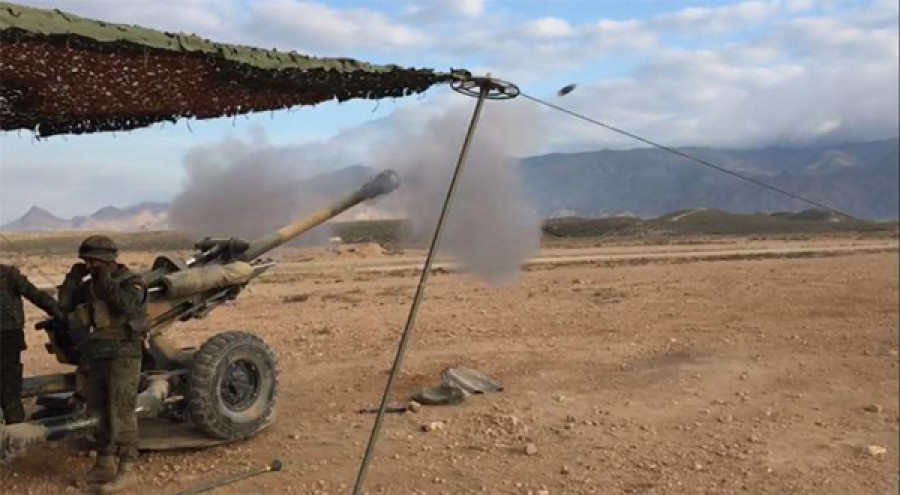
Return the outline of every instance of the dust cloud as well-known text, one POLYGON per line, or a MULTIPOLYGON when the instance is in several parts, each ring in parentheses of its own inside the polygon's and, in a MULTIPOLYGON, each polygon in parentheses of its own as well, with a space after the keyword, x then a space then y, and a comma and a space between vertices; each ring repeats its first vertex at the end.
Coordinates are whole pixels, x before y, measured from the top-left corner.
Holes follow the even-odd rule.
MULTIPOLYGON (((370 212, 377 209, 381 217, 407 218, 410 241, 430 241, 474 106, 474 100, 456 97, 425 109, 410 107, 376 124, 337 136, 333 142, 354 138, 356 150, 345 154, 358 165, 337 164, 331 172, 315 175, 310 170, 322 171, 321 164, 307 163, 322 155, 304 148, 323 144, 274 146, 259 132, 247 140, 233 139, 189 151, 184 160, 187 176, 184 189, 174 200, 168 217, 172 227, 197 235, 257 237, 353 191, 379 171, 391 168, 399 173, 402 185, 396 192, 364 207, 370 212)), ((537 251, 540 237, 540 219, 522 191, 516 166, 517 158, 537 152, 543 140, 537 111, 516 101, 486 103, 442 238, 440 255, 446 255, 486 281, 497 285, 516 281, 522 261, 537 251)), ((326 226, 301 237, 305 243, 323 242, 329 230, 326 226)))

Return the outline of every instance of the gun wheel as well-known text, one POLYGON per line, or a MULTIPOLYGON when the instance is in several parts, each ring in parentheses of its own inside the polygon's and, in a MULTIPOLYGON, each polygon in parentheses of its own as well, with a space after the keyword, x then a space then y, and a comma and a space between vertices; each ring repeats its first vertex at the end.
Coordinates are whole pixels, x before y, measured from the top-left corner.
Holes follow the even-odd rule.
POLYGON ((275 355, 266 343, 254 335, 244 332, 233 331, 215 335, 205 342, 195 354, 189 381, 188 404, 191 419, 197 428, 206 434, 216 438, 233 440, 250 436, 263 427, 271 418, 277 390, 277 368, 275 355))

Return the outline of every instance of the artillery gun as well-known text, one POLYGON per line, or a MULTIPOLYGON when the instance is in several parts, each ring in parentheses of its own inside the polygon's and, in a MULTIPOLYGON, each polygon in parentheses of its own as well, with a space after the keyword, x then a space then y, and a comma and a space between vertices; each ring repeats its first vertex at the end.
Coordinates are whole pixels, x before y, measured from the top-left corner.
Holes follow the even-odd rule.
MULTIPOLYGON (((144 340, 141 385, 135 412, 142 421, 140 449, 197 448, 250 437, 272 423, 278 384, 277 360, 269 346, 258 336, 243 331, 227 331, 214 335, 198 348, 183 348, 168 334, 176 323, 203 317, 219 305, 235 299, 246 285, 276 264, 262 257, 268 252, 362 202, 391 192, 399 186, 399 178, 394 171, 384 171, 357 190, 328 207, 316 211, 256 240, 205 238, 196 244, 196 252, 185 261, 173 255, 159 255, 150 270, 142 275, 148 287, 149 330, 144 340), (164 419, 162 434, 153 436, 152 422, 164 419)), ((98 425, 98 419, 86 410, 79 394, 81 375, 77 372, 31 377, 24 379, 22 397, 37 397, 37 403, 44 407, 37 419, 24 423, 0 426, 0 460, 37 443, 88 434, 98 425)), ((78 366, 79 346, 87 336, 75 330, 77 325, 55 320, 45 320, 36 326, 47 331, 49 338, 48 349, 60 363, 78 366)))

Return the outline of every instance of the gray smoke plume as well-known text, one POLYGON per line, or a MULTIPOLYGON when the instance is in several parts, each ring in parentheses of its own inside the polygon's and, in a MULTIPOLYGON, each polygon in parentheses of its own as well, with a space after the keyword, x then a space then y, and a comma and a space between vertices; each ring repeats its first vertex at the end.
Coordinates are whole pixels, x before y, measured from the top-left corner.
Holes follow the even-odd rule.
MULTIPOLYGON (((538 249, 540 237, 540 218, 524 196, 516 167, 517 157, 537 152, 543 140, 539 117, 533 106, 523 105, 517 101, 486 103, 441 241, 441 252, 446 252, 463 264, 465 268, 491 283, 504 284, 515 281, 523 261, 538 249)), ((429 115, 421 125, 401 128, 392 143, 375 156, 379 168, 393 168, 401 175, 401 186, 394 198, 387 198, 384 206, 398 202, 409 219, 413 236, 420 240, 430 239, 472 114, 474 100, 455 98, 442 111, 429 115)))
MULTIPOLYGON (((256 237, 330 203, 359 187, 377 171, 393 168, 401 175, 401 187, 391 195, 375 202, 374 207, 394 217, 410 219, 410 235, 417 241, 430 240, 473 109, 474 100, 456 97, 425 107, 418 105, 404 108, 387 119, 343 133, 329 142, 309 145, 273 146, 260 134, 245 140, 233 139, 192 150, 184 159, 187 176, 184 190, 174 199, 169 218, 173 227, 198 235, 256 237), (316 176, 313 171, 322 169, 321 161, 333 160, 336 170, 316 176), (348 162, 365 165, 347 167, 348 162)), ((505 284, 515 280, 523 260, 534 253, 539 245, 540 219, 523 194, 516 168, 516 158, 538 151, 543 136, 534 107, 515 102, 489 102, 485 107, 441 242, 441 250, 490 283, 505 284)), ((306 242, 324 240, 328 228, 301 237, 306 242)))
MULTIPOLYGON (((357 188, 369 178, 372 172, 362 167, 347 167, 333 172, 310 177, 302 162, 303 150, 295 146, 274 146, 268 143, 264 135, 257 133, 248 140, 229 139, 213 145, 196 147, 183 158, 187 176, 183 191, 173 200, 169 215, 171 225, 198 238, 205 236, 254 238, 265 234, 303 215, 329 204, 337 198, 357 188)), ((324 240, 327 229, 317 229, 301 238, 307 243, 324 240)))

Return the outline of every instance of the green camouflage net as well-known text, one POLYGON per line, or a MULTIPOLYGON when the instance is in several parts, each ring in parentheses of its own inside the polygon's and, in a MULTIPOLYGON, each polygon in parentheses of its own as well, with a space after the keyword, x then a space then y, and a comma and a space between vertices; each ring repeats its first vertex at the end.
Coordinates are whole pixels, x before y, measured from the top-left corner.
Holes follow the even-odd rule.
POLYGON ((144 28, 86 19, 55 10, 44 10, 0 2, 0 130, 32 129, 39 136, 127 130, 182 118, 204 119, 315 104, 333 99, 344 101, 355 98, 379 99, 421 93, 436 83, 452 81, 454 74, 388 65, 374 65, 347 58, 323 58, 212 42, 193 35, 166 33, 144 28))

